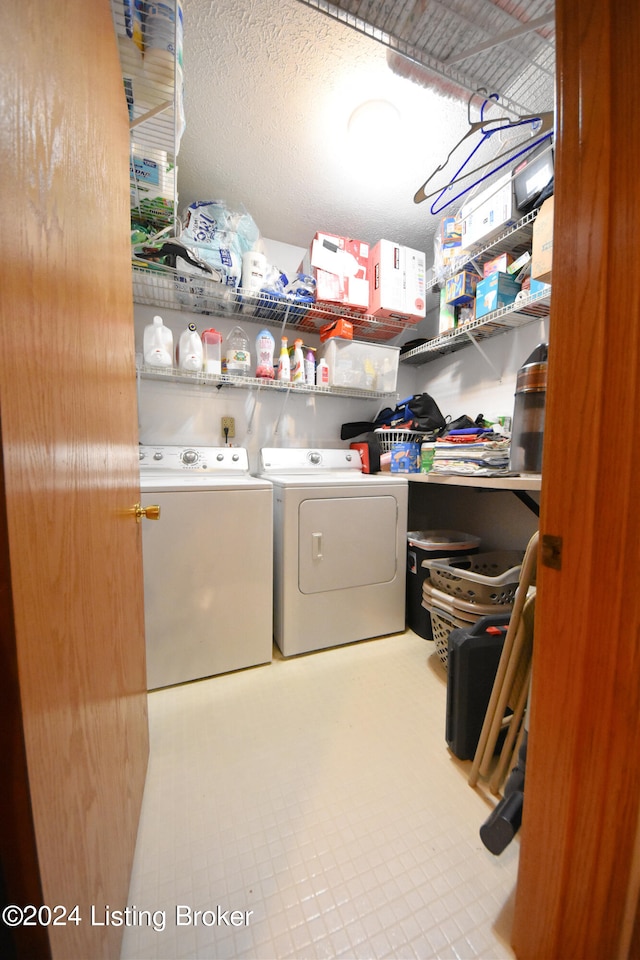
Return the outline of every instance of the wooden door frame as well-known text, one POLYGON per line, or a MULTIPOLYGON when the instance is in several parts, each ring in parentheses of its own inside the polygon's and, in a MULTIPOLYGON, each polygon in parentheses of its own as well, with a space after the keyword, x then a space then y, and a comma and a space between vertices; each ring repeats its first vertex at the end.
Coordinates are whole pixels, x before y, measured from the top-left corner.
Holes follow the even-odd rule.
POLYGON ((640 406, 640 296, 637 280, 637 236, 640 213, 637 158, 640 152, 640 116, 631 93, 640 87, 640 5, 613 0, 556 0, 558 93, 553 288, 541 513, 542 559, 539 572, 529 744, 513 943, 518 958, 580 960, 638 956, 640 949, 637 927, 640 854, 638 826, 640 811, 640 521, 634 495, 640 475, 640 454, 634 431, 640 406), (560 545, 559 565, 547 543, 550 536, 560 545))

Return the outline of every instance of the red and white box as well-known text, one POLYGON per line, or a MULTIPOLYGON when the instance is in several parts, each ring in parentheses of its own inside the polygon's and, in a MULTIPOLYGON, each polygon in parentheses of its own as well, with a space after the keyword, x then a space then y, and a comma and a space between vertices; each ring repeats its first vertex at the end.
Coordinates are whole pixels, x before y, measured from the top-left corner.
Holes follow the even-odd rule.
POLYGON ((363 241, 329 234, 317 233, 299 268, 300 272, 313 276, 316 281, 316 301, 342 305, 354 311, 369 312, 369 244, 363 241))
POLYGON ((386 240, 382 239, 372 248, 370 256, 370 314, 382 318, 402 320, 417 323, 425 317, 426 310, 425 289, 426 267, 426 253, 386 240))

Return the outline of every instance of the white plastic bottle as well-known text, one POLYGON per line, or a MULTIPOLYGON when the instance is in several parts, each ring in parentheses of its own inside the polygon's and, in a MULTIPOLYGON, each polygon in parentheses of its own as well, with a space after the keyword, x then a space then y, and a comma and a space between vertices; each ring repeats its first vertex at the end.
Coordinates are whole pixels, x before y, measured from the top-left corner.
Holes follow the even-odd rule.
POLYGON ((176 351, 176 360, 178 369, 185 371, 197 372, 202 370, 203 366, 203 349, 202 340, 197 331, 195 323, 190 322, 185 331, 181 334, 176 351))
POLYGON ((256 339, 256 378, 261 379, 274 379, 275 375, 273 361, 275 342, 273 336, 268 330, 264 329, 258 335, 256 339))
POLYGON ((314 352, 313 348, 307 347, 307 352, 305 358, 305 382, 309 385, 315 385, 316 365, 314 352))
POLYGON ((328 364, 325 358, 321 358, 316 367, 316 385, 321 386, 329 386, 329 369, 328 364))
POLYGON ((250 377, 250 359, 249 340, 247 334, 239 325, 232 329, 227 338, 226 343, 226 371, 229 375, 250 377))
POLYGON ((305 383, 304 355, 303 354, 303 341, 297 338, 294 342, 293 364, 292 368, 291 377, 293 383, 305 383))
POLYGON ((291 378, 291 370, 290 359, 288 349, 288 337, 281 337, 281 347, 278 368, 277 379, 282 382, 290 382, 291 378))
POLYGON ((171 367, 173 362, 173 335, 171 330, 163 324, 162 316, 157 315, 153 318, 153 322, 145 327, 143 338, 143 350, 144 362, 150 366, 163 367, 171 367))

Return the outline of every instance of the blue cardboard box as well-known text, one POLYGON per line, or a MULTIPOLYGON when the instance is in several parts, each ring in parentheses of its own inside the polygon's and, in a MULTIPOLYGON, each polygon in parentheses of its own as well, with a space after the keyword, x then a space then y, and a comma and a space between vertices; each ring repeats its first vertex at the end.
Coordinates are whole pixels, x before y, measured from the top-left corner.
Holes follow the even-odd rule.
POLYGON ((464 304, 472 301, 475 295, 476 285, 479 279, 477 274, 466 271, 462 271, 447 281, 446 285, 445 302, 455 305, 464 304))
POLYGON ((476 319, 514 302, 517 294, 521 288, 521 284, 517 282, 513 276, 504 272, 495 272, 478 283, 476 290, 476 319))

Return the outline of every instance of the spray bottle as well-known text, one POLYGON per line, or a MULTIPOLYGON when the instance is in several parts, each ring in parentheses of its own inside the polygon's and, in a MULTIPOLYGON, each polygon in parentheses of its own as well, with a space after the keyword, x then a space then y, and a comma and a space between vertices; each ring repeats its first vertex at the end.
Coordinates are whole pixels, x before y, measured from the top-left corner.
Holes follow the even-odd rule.
POLYGON ((293 383, 305 383, 305 374, 303 349, 303 341, 300 339, 295 339, 294 344, 293 365, 291 378, 293 383))
POLYGON ((144 330, 143 347, 144 362, 150 366, 163 367, 171 367, 173 360, 173 335, 170 329, 164 325, 161 316, 154 316, 152 324, 147 325, 144 330))
POLYGON ((291 372, 290 359, 288 349, 288 338, 283 336, 281 339, 281 346, 277 378, 280 382, 290 382, 291 378, 291 372))

